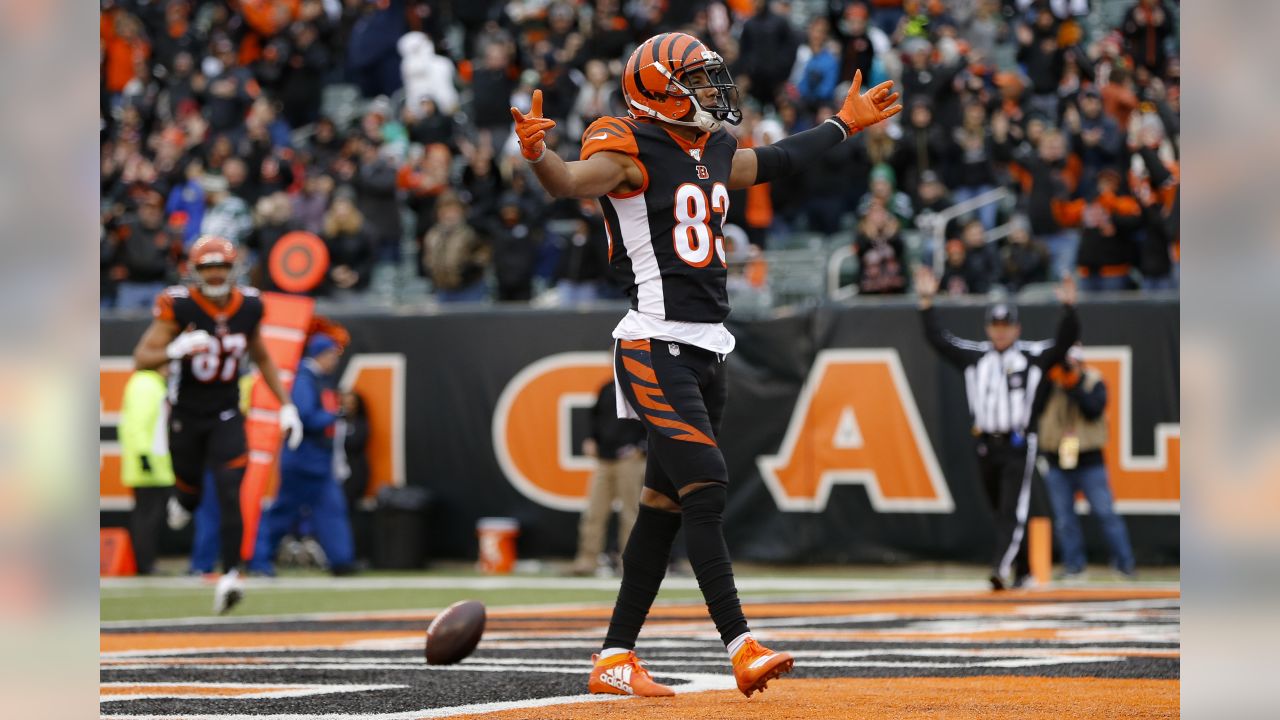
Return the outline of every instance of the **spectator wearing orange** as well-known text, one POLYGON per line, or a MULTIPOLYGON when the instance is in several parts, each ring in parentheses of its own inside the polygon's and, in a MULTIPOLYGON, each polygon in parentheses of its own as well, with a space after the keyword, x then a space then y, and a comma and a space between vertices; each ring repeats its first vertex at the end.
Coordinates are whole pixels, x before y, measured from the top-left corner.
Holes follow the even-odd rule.
MULTIPOLYGON (((1026 202, 1026 210, 1034 238, 1046 245, 1051 255, 1053 276, 1059 278, 1075 269, 1079 238, 1074 223, 1063 224, 1054 210, 1054 201, 1071 197, 1078 189, 1081 173, 1081 162, 1076 154, 1069 152, 1066 138, 1059 130, 1045 130, 1036 141, 1036 149, 1033 153, 1029 147, 1020 147, 1012 153, 1013 159, 1009 168, 1011 176, 1019 185, 1026 202)), ((1034 123, 1028 123, 1029 131, 1034 123)))
POLYGON ((1180 166, 1174 158, 1172 144, 1164 136, 1163 128, 1154 116, 1148 115, 1139 131, 1131 159, 1128 181, 1143 210, 1143 234, 1140 253, 1139 268, 1142 272, 1144 289, 1169 289, 1177 287, 1178 275, 1180 216, 1180 166))
POLYGON ((1097 181, 1097 193, 1095 197, 1070 200, 1055 200, 1053 204, 1055 218, 1065 227, 1080 227, 1082 231, 1077 261, 1081 288, 1087 291, 1106 291, 1125 290, 1131 287, 1130 273, 1137 255, 1136 232, 1142 223, 1142 210, 1136 199, 1123 190, 1120 174, 1115 169, 1107 168, 1100 172, 1097 181))
POLYGON ((120 9, 102 13, 100 24, 100 38, 103 56, 103 80, 107 93, 114 98, 120 96, 128 84, 138 76, 137 71, 139 67, 146 68, 145 63, 151 53, 151 46, 145 36, 141 22, 134 16, 120 9))
POLYGON ((416 230, 415 237, 421 253, 422 240, 435 221, 436 202, 438 197, 449 189, 449 168, 452 154, 444 144, 434 143, 416 152, 412 152, 410 161, 401 167, 397 173, 396 187, 406 198, 407 206, 414 213, 416 230))
POLYGON ((1159 76, 1164 74, 1168 61, 1167 40, 1173 33, 1173 25, 1172 14, 1167 4, 1162 0, 1140 0, 1126 12, 1121 28, 1125 39, 1126 49, 1135 62, 1159 76))

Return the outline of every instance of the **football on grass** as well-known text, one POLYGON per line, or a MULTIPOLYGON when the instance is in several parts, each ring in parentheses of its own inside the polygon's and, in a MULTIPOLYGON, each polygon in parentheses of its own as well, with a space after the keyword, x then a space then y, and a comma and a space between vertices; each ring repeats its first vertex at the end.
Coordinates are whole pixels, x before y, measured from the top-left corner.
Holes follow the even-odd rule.
POLYGON ((468 600, 452 604, 433 619, 426 632, 425 658, 429 665, 444 665, 456 663, 467 657, 476 647, 484 631, 486 616, 485 606, 478 601, 468 600))

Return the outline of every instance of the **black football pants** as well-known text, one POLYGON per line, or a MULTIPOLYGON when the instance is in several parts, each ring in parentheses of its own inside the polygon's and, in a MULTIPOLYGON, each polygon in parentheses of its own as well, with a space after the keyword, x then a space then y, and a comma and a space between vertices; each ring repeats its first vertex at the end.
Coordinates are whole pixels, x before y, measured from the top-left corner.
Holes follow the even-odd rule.
POLYGON ((240 501, 240 490, 248 458, 244 418, 237 409, 228 409, 219 414, 206 415, 183 412, 181 408, 174 408, 169 419, 169 446, 176 478, 175 487, 177 498, 184 508, 193 513, 200 502, 202 482, 206 468, 213 473, 219 501, 221 562, 224 572, 240 566, 243 525, 240 501))

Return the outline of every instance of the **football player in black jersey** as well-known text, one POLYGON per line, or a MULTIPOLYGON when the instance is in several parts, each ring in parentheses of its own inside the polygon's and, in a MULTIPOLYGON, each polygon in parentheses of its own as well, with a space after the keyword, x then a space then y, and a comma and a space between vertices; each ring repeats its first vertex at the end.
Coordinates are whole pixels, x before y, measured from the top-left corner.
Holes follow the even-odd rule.
POLYGON ((222 572, 215 594, 215 612, 224 613, 240 601, 244 591, 240 573, 243 526, 239 493, 248 457, 244 418, 239 409, 239 382, 247 355, 257 366, 268 388, 280 400, 279 422, 292 448, 302 439, 302 423, 284 388, 259 331, 264 307, 256 289, 235 285, 232 276, 238 252, 230 240, 206 235, 195 242, 189 255, 197 281, 189 286, 171 286, 157 296, 153 310, 154 319, 135 348, 134 357, 138 369, 153 369, 168 364, 170 414, 168 438, 176 480, 176 492, 169 505, 170 527, 183 527, 198 504, 206 467, 214 474, 219 499, 222 572))
POLYGON ((633 652, 637 636, 664 576, 674 536, 683 524, 689 557, 711 615, 732 660, 738 688, 748 696, 793 667, 792 655, 767 649, 752 638, 738 598, 722 526, 728 476, 717 438, 726 396, 725 359, 735 342, 721 323, 729 313, 722 229, 732 190, 773 181, 801 170, 856 132, 901 111, 889 81, 863 93, 858 72, 838 113, 815 128, 767 146, 741 150, 722 123, 739 123, 738 92, 721 57, 689 34, 667 33, 646 40, 632 53, 621 78, 630 117, 599 119, 585 131, 579 161, 567 162, 545 146, 544 137, 556 123, 542 116, 540 91, 535 90, 529 115, 512 108, 521 151, 545 189, 555 197, 600 198, 609 241, 609 260, 619 275, 628 279, 631 309, 615 329, 615 382, 620 416, 638 417, 647 426, 649 454, 640 511, 624 553, 622 582, 607 635, 589 679, 590 692, 658 696, 672 695, 673 690, 654 681, 633 652))

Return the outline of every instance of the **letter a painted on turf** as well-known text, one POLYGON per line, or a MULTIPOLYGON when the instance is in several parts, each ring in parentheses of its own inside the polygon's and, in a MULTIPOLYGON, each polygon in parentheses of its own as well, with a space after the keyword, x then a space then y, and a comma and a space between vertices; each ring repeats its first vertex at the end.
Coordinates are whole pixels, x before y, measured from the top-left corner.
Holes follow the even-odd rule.
POLYGON ((869 350, 824 350, 818 355, 803 388, 778 455, 758 457, 758 467, 778 507, 783 511, 820 512, 825 511, 833 484, 863 484, 873 508, 882 512, 953 512, 954 505, 908 385, 897 352, 891 349, 869 350))

